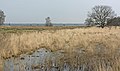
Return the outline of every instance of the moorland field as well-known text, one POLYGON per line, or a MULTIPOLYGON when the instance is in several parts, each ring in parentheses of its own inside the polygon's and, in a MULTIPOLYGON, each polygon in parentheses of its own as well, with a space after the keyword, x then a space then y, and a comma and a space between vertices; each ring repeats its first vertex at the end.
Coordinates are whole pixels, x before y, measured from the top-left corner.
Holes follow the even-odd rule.
MULTIPOLYGON (((90 71, 120 71, 120 27, 107 27, 103 28, 93 27, 54 27, 33 27, 13 26, 15 27, 7 26, 0 26, 0 66, 1 70, 0 71, 2 70, 4 60, 13 57, 18 57, 22 54, 30 54, 37 50, 37 49, 44 48, 48 49, 53 52, 60 51, 58 50, 63 50, 63 52, 65 55, 64 59, 60 59, 62 60, 67 59, 68 62, 74 67, 75 67, 78 65, 85 64, 90 71), (107 67, 108 65, 109 67, 109 68, 107 67)), ((61 60, 60 62, 62 62, 61 60)))

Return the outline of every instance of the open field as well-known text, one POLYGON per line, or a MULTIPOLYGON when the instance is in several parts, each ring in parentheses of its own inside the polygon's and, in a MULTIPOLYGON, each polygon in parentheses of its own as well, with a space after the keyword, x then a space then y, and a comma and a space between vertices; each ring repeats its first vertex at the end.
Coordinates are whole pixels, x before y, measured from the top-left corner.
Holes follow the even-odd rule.
POLYGON ((50 30, 55 30, 68 29, 81 28, 85 28, 85 26, 57 26, 53 27, 39 26, 0 26, 0 32, 7 33, 15 33, 26 32, 37 31, 50 30))
POLYGON ((34 52, 36 50, 41 48, 45 48, 53 52, 55 52, 59 50, 63 50, 63 54, 64 52, 66 56, 64 59, 67 59, 69 63, 70 63, 74 66, 72 67, 79 65, 83 63, 86 65, 88 65, 88 68, 90 68, 94 71, 107 71, 105 67, 104 67, 106 64, 112 66, 107 70, 110 71, 120 71, 120 27, 115 28, 113 27, 110 29, 106 27, 102 29, 103 28, 90 27, 86 28, 82 27, 8 27, 0 26, 0 57, 1 61, 0 62, 4 59, 7 59, 13 57, 18 57, 22 54, 30 54, 34 52), (81 61, 79 61, 75 59, 79 59, 81 61))

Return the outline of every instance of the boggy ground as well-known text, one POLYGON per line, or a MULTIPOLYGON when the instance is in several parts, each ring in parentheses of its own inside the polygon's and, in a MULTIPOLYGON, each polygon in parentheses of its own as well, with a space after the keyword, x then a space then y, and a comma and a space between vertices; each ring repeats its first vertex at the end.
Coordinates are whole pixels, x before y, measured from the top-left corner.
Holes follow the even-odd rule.
POLYGON ((60 60, 57 62, 62 62, 67 61, 73 67, 79 66, 83 64, 88 68, 92 69, 94 71, 120 71, 120 55, 119 57, 120 51, 120 27, 114 28, 113 26, 111 29, 107 27, 103 28, 89 27, 86 28, 82 27, 83 28, 77 27, 37 27, 30 27, 32 28, 23 27, 22 30, 20 26, 20 28, 12 27, 6 27, 2 26, 0 32, 0 55, 1 60, 6 59, 13 57, 18 57, 22 54, 31 54, 36 50, 41 48, 45 48, 51 51, 52 52, 54 52, 62 50, 65 55, 65 57, 57 60, 60 60), (110 66, 109 68, 107 67, 106 69, 106 66, 110 66))

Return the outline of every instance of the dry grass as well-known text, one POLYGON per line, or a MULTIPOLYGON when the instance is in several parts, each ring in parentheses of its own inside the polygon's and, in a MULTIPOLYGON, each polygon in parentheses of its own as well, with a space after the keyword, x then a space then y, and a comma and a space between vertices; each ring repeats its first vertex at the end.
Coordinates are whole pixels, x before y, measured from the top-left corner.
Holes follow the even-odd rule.
POLYGON ((104 68, 107 63, 108 66, 110 62, 111 67, 107 70, 110 71, 120 71, 120 55, 119 57, 120 51, 120 27, 117 27, 116 30, 113 26, 111 29, 107 28, 107 27, 103 29, 94 27, 90 27, 92 28, 85 28, 65 29, 57 30, 53 28, 52 29, 40 31, 34 30, 34 32, 13 33, 5 33, 1 32, 0 35, 0 53, 2 58, 6 59, 12 57, 16 57, 20 55, 21 54, 27 53, 29 54, 40 48, 46 48, 54 52, 60 50, 64 50, 66 56, 67 57, 62 60, 68 59, 67 60, 73 67, 77 66, 81 64, 85 64, 86 68, 89 68, 93 70, 94 71, 108 71, 104 68), (106 62, 106 64, 104 63, 106 62))

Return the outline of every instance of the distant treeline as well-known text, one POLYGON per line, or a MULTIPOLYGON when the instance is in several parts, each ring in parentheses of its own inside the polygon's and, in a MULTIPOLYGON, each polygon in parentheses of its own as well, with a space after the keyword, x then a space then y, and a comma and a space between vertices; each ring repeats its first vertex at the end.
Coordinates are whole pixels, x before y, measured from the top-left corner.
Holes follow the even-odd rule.
POLYGON ((109 20, 108 19, 107 25, 110 26, 120 26, 120 17, 117 17, 113 18, 109 20))
MULTIPOLYGON (((31 23, 32 24, 25 23, 27 24, 17 23, 7 23, 5 24, 1 24, 4 26, 47 26, 44 24, 33 24, 31 23)), ((62 23, 56 24, 54 23, 51 25, 56 26, 85 26, 85 24, 79 23, 78 23, 72 24, 74 23, 70 24, 68 23, 64 24, 62 23)))

